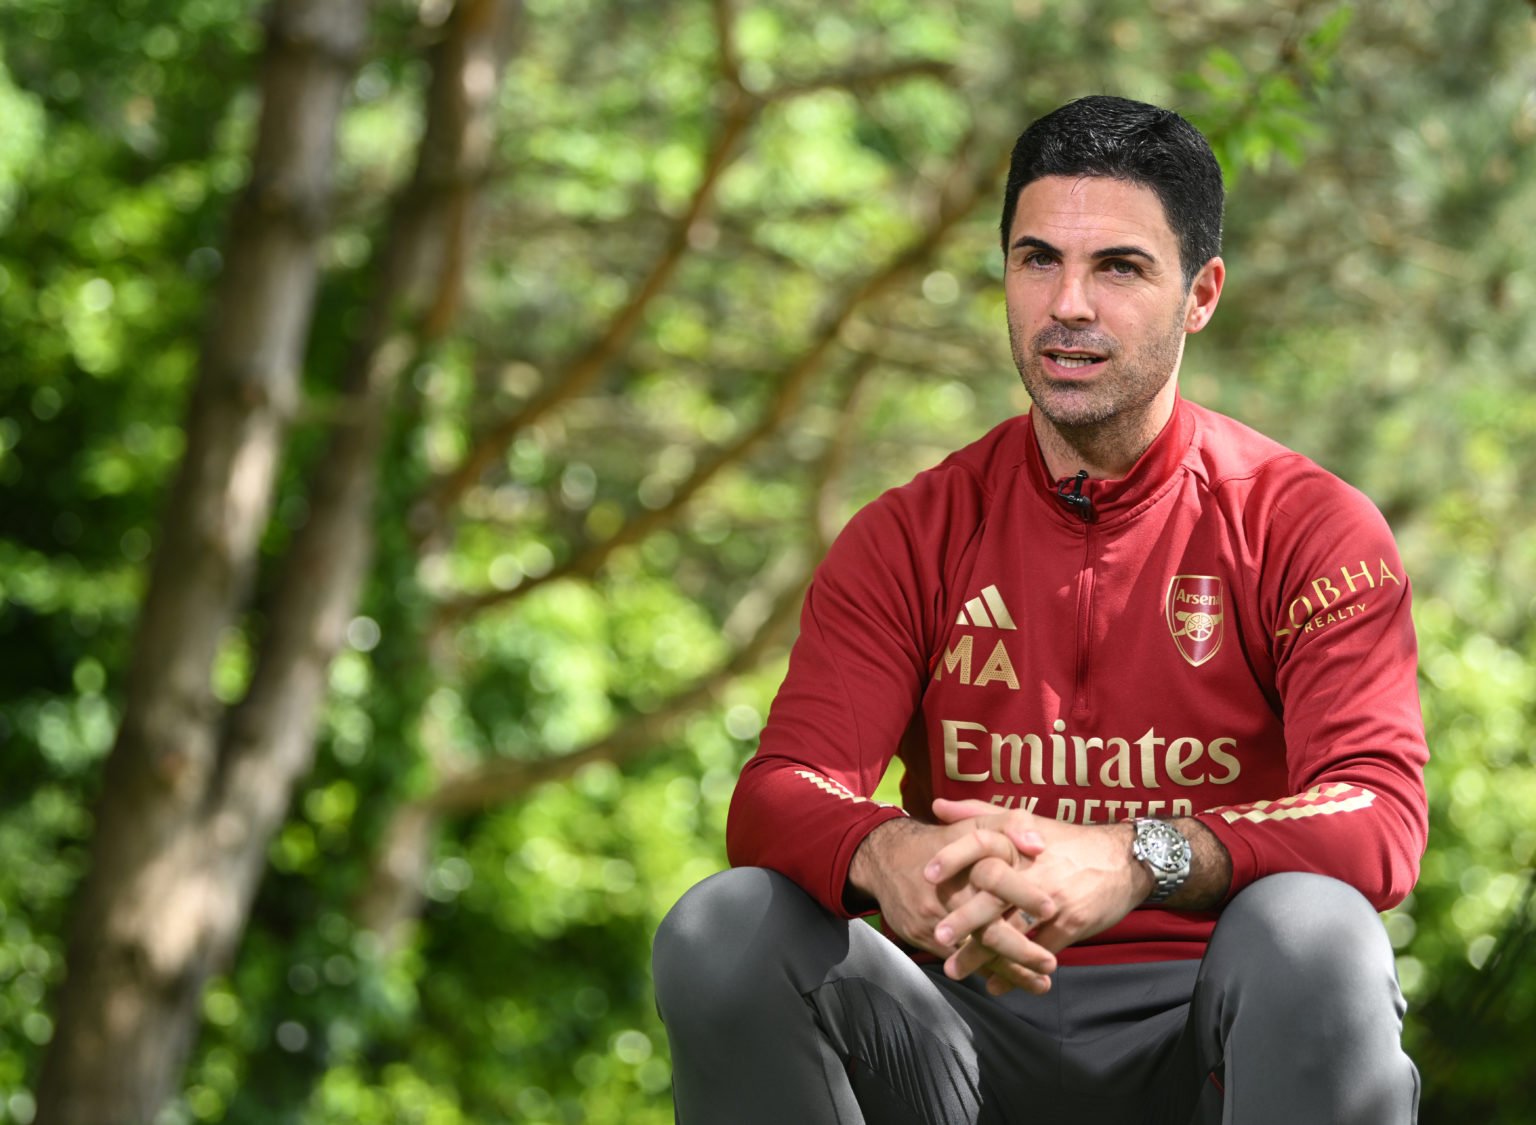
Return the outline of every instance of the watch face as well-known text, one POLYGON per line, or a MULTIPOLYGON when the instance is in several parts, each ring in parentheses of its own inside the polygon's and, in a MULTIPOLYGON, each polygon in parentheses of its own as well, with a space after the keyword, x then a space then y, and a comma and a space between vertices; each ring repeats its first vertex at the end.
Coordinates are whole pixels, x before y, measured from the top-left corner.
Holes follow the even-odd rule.
POLYGON ((1182 835, 1171 825, 1156 821, 1138 824, 1137 844, 1140 858, 1160 871, 1177 872, 1183 867, 1185 861, 1184 854, 1187 844, 1182 835))
POLYGON ((1148 904, 1157 905, 1172 896, 1189 876, 1191 857, 1191 846, 1181 833, 1170 823, 1151 819, 1136 820, 1133 854, 1136 859, 1146 865, 1156 884, 1146 900, 1148 904))

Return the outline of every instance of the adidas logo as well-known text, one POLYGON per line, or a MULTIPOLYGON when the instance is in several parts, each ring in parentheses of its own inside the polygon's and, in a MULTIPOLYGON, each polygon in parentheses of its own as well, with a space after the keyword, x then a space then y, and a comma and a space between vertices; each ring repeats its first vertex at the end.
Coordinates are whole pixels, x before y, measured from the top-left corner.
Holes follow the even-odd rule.
POLYGON ((957 617, 956 624, 963 626, 968 625, 979 627, 995 627, 1006 630, 1015 630, 1016 626, 995 585, 989 585, 981 590, 980 596, 969 599, 957 617))

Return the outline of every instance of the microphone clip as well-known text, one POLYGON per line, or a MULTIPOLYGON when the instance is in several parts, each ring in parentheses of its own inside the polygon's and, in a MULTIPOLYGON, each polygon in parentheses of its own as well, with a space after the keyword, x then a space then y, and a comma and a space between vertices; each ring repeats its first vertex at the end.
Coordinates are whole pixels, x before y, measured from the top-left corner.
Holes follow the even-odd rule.
POLYGON ((1095 514, 1091 498, 1082 494, 1082 487, 1088 476, 1086 469, 1081 469, 1074 477, 1060 479, 1056 485, 1056 496, 1085 523, 1093 522, 1095 514))

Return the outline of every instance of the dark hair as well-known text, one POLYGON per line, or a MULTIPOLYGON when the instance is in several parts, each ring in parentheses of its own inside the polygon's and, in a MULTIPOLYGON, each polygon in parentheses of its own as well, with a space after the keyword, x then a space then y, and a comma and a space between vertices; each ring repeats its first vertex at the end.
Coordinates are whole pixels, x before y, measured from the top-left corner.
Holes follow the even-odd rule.
POLYGON ((1178 241, 1182 273, 1186 289, 1205 262, 1220 253, 1224 193, 1220 168, 1205 137, 1185 119, 1170 110, 1122 98, 1098 95, 1075 100, 1034 121, 1019 137, 1012 154, 1004 198, 1000 233, 1005 255, 1019 194, 1031 181, 1050 176, 1101 176, 1135 183, 1153 190, 1162 202, 1167 220, 1178 241))

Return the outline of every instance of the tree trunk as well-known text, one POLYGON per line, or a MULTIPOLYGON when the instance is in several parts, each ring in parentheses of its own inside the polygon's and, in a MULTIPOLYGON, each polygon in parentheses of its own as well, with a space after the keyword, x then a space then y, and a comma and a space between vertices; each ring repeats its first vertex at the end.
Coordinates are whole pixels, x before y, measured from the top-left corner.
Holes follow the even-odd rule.
POLYGON ((57 1031, 39 1083, 40 1125, 106 1125, 149 1122, 173 1091, 193 1042, 205 980, 229 962, 244 928, 269 844, 312 757, 313 739, 332 661, 355 606, 371 555, 373 498, 396 377, 422 345, 445 330, 456 308, 476 197, 490 160, 491 114, 509 39, 511 0, 460 0, 437 49, 427 122, 415 175, 394 211, 376 290, 342 377, 347 406, 312 483, 308 518, 284 564, 247 696, 225 721, 210 691, 208 674, 220 632, 233 621, 246 594, 257 544, 268 515, 284 422, 297 396, 297 370, 315 288, 315 242, 330 182, 330 140, 368 14, 368 0, 291 0, 274 8, 262 127, 251 188, 234 222, 229 270, 188 427, 188 455, 166 516, 163 546, 143 615, 122 728, 107 767, 90 870, 77 901, 66 982, 59 997, 57 1031))
MULTIPOLYGON (((312 765, 314 738, 331 664, 358 601, 373 547, 373 504, 393 392, 399 374, 422 347, 446 329, 455 307, 473 230, 477 196, 491 160, 492 116, 516 6, 506 0, 460 0, 436 54, 427 120, 415 175, 393 212, 379 284, 344 376, 349 412, 335 427, 311 489, 308 519, 281 574, 249 694, 232 714, 208 826, 218 846, 207 853, 214 882, 240 895, 240 927, 262 870, 267 843, 280 825, 295 783, 312 765)), ((226 936, 232 945, 239 928, 226 936)))
MULTIPOLYGON (((77 905, 67 982, 60 996, 58 1030, 40 1082, 38 1122, 44 1125, 102 1125, 149 1122, 172 1092, 194 1039, 203 984, 231 958, 246 923, 270 840, 283 819, 296 782, 308 770, 328 673, 367 570, 372 544, 372 503, 396 376, 424 341, 444 331, 456 307, 475 198, 490 158, 490 119, 513 5, 502 0, 461 0, 439 46, 417 173, 396 208, 374 298, 342 378, 349 409, 337 425, 310 492, 309 518, 283 567, 248 696, 224 723, 207 685, 217 635, 238 611, 269 502, 284 416, 296 394, 294 375, 314 290, 313 240, 329 178, 309 173, 306 206, 274 210, 276 250, 237 219, 227 291, 273 293, 274 324, 236 324, 234 313, 220 318, 189 425, 189 454, 167 518, 166 543, 147 603, 124 723, 108 766, 91 866, 77 905), (240 282, 245 257, 278 254, 296 231, 311 239, 304 277, 240 282), (254 393, 238 376, 257 369, 248 355, 226 360, 227 332, 283 359, 267 393, 254 393), (251 437, 233 456, 231 430, 251 437), (205 524, 225 533, 211 543, 205 524)), ((285 136, 312 159, 331 150, 319 141, 318 115, 330 137, 349 71, 340 62, 361 41, 368 5, 288 4, 276 8, 262 140, 246 213, 262 211, 298 177, 284 168, 264 175, 260 157, 284 153, 285 136), (286 111, 303 120, 266 125, 286 111)))
POLYGON ((126 685, 122 723, 107 765, 88 872, 74 904, 66 979, 57 997, 55 1034, 44 1059, 37 1091, 39 1125, 95 1125, 150 1121, 170 1092, 189 1050, 210 957, 204 920, 228 906, 224 890, 187 877, 197 869, 204 801, 218 754, 219 708, 211 690, 210 670, 221 636, 244 606, 289 419, 298 397, 299 373, 318 275, 318 247, 332 185, 333 138, 356 56, 366 37, 368 0, 280 0, 272 7, 262 79, 263 106, 250 183, 232 217, 226 261, 186 426, 187 449, 167 506, 126 685))

